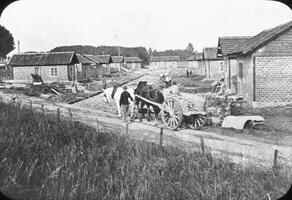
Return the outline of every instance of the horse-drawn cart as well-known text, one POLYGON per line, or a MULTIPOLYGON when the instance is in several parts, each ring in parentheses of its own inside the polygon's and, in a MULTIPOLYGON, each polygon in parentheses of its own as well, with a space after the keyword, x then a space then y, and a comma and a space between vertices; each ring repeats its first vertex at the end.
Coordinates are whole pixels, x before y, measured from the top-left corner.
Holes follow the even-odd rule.
POLYGON ((199 129, 205 124, 206 114, 203 110, 204 104, 204 98, 198 98, 195 102, 177 95, 170 94, 166 94, 165 97, 164 102, 161 104, 151 101, 141 96, 135 95, 142 100, 158 107, 161 109, 161 117, 164 124, 167 128, 172 130, 176 130, 183 124, 188 127, 194 129, 199 129))

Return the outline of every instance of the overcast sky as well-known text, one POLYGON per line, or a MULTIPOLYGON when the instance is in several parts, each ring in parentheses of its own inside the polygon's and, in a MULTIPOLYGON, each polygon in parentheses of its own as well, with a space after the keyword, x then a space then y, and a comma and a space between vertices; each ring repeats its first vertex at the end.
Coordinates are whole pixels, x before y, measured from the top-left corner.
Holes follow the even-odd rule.
POLYGON ((12 34, 15 40, 15 46, 20 40, 20 48, 22 52, 29 51, 48 51, 57 46, 68 45, 90 45, 94 46, 105 45, 118 45, 131 47, 138 46, 144 46, 148 49, 150 47, 157 50, 176 49, 185 49, 188 43, 191 42, 196 50, 200 51, 205 47, 217 46, 218 36, 252 36, 266 29, 292 20, 292 11, 285 5, 276 1, 258 0, 20 0, 9 5, 3 12, 0 20, 0 24, 6 27, 12 34))

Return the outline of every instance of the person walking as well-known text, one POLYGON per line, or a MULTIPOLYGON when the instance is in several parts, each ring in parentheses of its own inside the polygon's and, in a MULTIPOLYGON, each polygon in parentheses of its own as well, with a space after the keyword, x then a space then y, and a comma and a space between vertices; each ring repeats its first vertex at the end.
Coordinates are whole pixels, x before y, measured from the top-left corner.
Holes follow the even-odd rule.
POLYGON ((130 101, 129 103, 129 98, 130 98, 132 102, 133 100, 133 99, 130 95, 128 91, 127 93, 127 86, 125 86, 123 87, 124 91, 121 94, 120 101, 119 103, 121 108, 123 117, 123 121, 126 122, 128 121, 128 115, 129 107, 130 101))

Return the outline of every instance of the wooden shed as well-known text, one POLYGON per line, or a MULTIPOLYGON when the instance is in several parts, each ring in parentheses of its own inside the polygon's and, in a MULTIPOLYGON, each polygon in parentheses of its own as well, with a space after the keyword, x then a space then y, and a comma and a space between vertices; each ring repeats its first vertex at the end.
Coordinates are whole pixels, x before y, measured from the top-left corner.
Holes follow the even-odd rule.
POLYGON ((124 57, 124 64, 130 69, 141 69, 142 67, 142 60, 140 58, 136 57, 124 57))
POLYGON ((122 56, 114 56, 110 57, 112 58, 112 64, 111 62, 110 67, 111 73, 120 72, 121 70, 122 65, 123 67, 124 57, 122 56))
POLYGON ((194 54, 187 59, 188 63, 188 70, 195 74, 202 74, 202 53, 200 52, 195 52, 194 54))

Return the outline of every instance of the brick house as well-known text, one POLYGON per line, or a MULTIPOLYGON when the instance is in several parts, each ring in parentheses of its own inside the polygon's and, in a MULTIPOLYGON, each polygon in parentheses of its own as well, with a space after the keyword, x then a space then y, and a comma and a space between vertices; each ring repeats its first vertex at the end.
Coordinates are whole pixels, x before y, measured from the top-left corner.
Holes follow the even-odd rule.
POLYGON ((218 57, 217 56, 217 47, 208 47, 203 49, 202 61, 203 63, 202 69, 200 71, 200 75, 203 75, 210 79, 212 79, 216 80, 222 78, 220 77, 224 77, 223 60, 222 58, 218 57))
POLYGON ((110 57, 112 58, 112 63, 110 65, 110 69, 112 73, 119 72, 121 71, 121 67, 123 66, 124 58, 123 56, 114 56, 110 57))
POLYGON ((179 56, 152 56, 151 58, 150 56, 149 69, 168 69, 177 68, 179 60, 179 56))
POLYGON ((190 72, 191 70, 193 74, 199 74, 200 71, 202 71, 202 53, 195 52, 194 54, 187 59, 188 65, 188 69, 190 72))
POLYGON ((142 67, 142 60, 140 58, 136 57, 124 57, 124 64, 130 69, 141 69, 142 67))
POLYGON ((243 44, 239 46, 227 55, 230 56, 237 56, 237 67, 238 95, 243 96, 245 100, 251 103, 253 102, 257 102, 265 104, 268 103, 277 103, 292 102, 292 21, 270 29, 265 30, 253 37, 243 44))
POLYGON ((39 74, 42 78, 44 82, 67 81, 71 81, 76 79, 76 72, 75 65, 79 62, 75 53, 73 52, 51 52, 49 53, 37 53, 21 54, 17 54, 13 55, 8 64, 12 69, 13 79, 19 81, 32 81, 32 77, 31 74, 39 74))
POLYGON ((218 41, 217 54, 218 58, 223 58, 223 68, 225 81, 228 88, 231 89, 232 93, 236 93, 236 85, 237 77, 236 79, 237 73, 237 63, 236 56, 227 56, 230 52, 238 46, 241 45, 251 38, 250 36, 226 36, 222 37, 219 37, 218 41))

